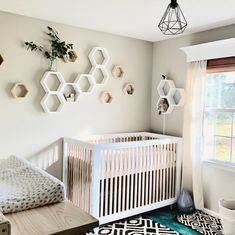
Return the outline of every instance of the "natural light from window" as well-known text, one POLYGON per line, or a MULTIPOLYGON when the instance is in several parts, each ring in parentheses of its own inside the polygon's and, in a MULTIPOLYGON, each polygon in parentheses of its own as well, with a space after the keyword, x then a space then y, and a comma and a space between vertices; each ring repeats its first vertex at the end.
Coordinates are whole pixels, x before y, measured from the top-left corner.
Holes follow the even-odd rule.
POLYGON ((203 126, 204 146, 204 159, 209 160, 220 161, 235 164, 235 71, 233 72, 215 73, 209 74, 206 76, 204 84, 204 122, 203 126))

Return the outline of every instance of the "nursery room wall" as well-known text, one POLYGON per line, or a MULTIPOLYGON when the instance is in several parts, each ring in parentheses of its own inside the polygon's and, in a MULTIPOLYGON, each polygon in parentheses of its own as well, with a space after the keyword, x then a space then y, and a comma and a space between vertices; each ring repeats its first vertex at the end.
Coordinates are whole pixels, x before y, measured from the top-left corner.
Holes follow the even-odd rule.
MULTIPOLYGON (((27 158, 32 158, 62 137, 78 138, 93 134, 99 134, 115 132, 145 131, 150 129, 150 115, 152 67, 152 59, 153 43, 105 33, 93 31, 12 14, 0 12, 0 26, 1 30, 0 45, 0 53, 5 60, 0 67, 0 105, 1 109, 0 136, 1 141, 0 158, 5 158, 12 154, 27 158), (48 68, 48 62, 37 52, 27 51, 23 41, 31 41, 44 46, 48 44, 45 33, 47 26, 51 26, 58 31, 60 37, 68 43, 73 43, 79 59, 74 63, 65 63, 58 61, 57 70, 61 72, 67 82, 73 82, 78 74, 89 73, 91 66, 88 55, 92 48, 98 46, 106 48, 111 56, 107 69, 109 73, 109 79, 105 85, 97 85, 91 94, 81 94, 77 103, 66 103, 60 113, 45 113, 40 104, 45 93, 40 83, 44 73, 48 68), (11 89, 16 82, 26 83, 29 93, 26 98, 16 99, 11 95, 11 89), (123 79, 116 79, 112 77, 111 70, 115 64, 121 65, 124 71, 123 79), (112 101, 109 105, 101 103, 99 98, 102 91, 109 91, 112 95, 112 101), (123 85, 128 82, 132 83, 135 90, 132 96, 124 95, 122 90, 123 85)), ((54 168, 54 174, 59 175, 59 168, 54 168)), ((58 151, 58 145, 52 151, 58 151)))
MULTIPOLYGON (((228 26, 206 31, 190 35, 167 40, 154 43, 153 62, 153 73, 152 96, 151 121, 151 129, 155 132, 162 133, 163 116, 158 116, 156 109, 156 104, 159 97, 156 91, 157 90, 157 86, 161 78, 161 74, 166 74, 168 78, 174 80, 176 87, 183 88, 184 89, 187 75, 187 67, 186 56, 180 48, 192 45, 203 43, 235 37, 235 24, 228 26)), ((218 199, 223 197, 226 198, 235 198, 235 190, 231 189, 235 178, 235 172, 226 171, 204 164, 203 175, 205 206, 214 211, 218 211, 218 199)), ((182 136, 183 120, 183 107, 177 107, 172 113, 166 116, 166 134, 180 136, 182 136)), ((192 191, 192 173, 191 162, 189 158, 183 159, 185 173, 184 176, 184 187, 192 191)))

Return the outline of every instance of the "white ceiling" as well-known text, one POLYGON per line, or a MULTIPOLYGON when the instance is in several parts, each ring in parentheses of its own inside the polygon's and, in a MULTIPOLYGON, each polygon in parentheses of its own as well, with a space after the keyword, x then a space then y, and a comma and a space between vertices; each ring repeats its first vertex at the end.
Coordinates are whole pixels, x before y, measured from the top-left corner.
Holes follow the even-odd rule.
MULTIPOLYGON (((4 11, 51 21, 72 25, 84 28, 96 30, 150 41, 155 41, 170 38, 162 35, 157 26, 170 0, 0 0, 0 10, 4 11)), ((235 0, 177 0, 188 22, 188 27, 184 33, 187 34, 234 23, 235 23, 235 0)))

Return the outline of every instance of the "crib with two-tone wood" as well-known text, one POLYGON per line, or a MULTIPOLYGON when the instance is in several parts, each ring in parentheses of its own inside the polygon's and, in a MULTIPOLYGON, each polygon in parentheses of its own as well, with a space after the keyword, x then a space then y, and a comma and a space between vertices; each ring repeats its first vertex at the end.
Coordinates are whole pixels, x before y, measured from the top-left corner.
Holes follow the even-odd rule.
POLYGON ((181 138, 155 134, 144 132, 138 133, 110 134, 99 136, 95 136, 88 140, 84 140, 64 139, 63 148, 63 179, 67 189, 67 196, 72 202, 99 219, 101 224, 159 208, 175 203, 180 190, 181 168, 181 138))

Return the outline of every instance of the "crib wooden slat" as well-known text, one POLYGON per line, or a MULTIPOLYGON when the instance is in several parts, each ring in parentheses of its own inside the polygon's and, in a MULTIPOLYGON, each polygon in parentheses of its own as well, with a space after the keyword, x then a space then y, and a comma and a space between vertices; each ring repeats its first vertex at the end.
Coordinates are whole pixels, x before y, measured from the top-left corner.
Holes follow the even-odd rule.
POLYGON ((149 172, 150 176, 149 193, 150 191, 149 196, 149 204, 153 203, 152 202, 152 197, 153 193, 152 188, 153 185, 151 184, 153 183, 152 180, 154 166, 153 163, 153 155, 152 146, 148 146, 148 153, 149 161, 148 161, 149 163, 149 167, 148 167, 150 171, 149 172))
POLYGON ((153 145, 152 148, 153 164, 154 168, 153 166, 153 188, 152 203, 155 203, 156 201, 156 189, 157 189, 156 185, 157 183, 156 178, 156 174, 157 168, 156 170, 157 164, 156 165, 157 156, 156 145, 153 145))
POLYGON ((122 165, 123 163, 122 168, 122 194, 121 207, 121 211, 125 211, 126 209, 125 210, 126 191, 126 154, 125 149, 122 149, 122 165))
POLYGON ((134 162, 133 155, 131 149, 129 149, 130 162, 131 166, 130 170, 131 176, 131 182, 130 197, 130 209, 134 208, 133 207, 134 191, 133 192, 134 182, 134 173, 133 175, 134 169, 134 162))
POLYGON ((141 173, 143 170, 143 157, 141 153, 141 149, 140 147, 138 151, 139 157, 138 155, 139 169, 139 180, 138 185, 139 183, 138 192, 138 204, 137 204, 139 208, 142 205, 141 202, 142 184, 142 177, 141 173))
POLYGON ((109 209, 111 215, 113 212, 113 193, 114 195, 113 189, 114 173, 114 156, 113 151, 109 150, 109 154, 111 159, 110 162, 111 167, 110 174, 109 173, 111 181, 110 184, 110 194, 109 209))
POLYGON ((132 149, 133 155, 133 162, 135 166, 134 167, 135 170, 134 175, 135 179, 134 186, 134 208, 138 207, 138 197, 137 184, 138 184, 137 180, 138 174, 139 158, 138 148, 134 148, 136 149, 132 149))
POLYGON ((117 164, 117 152, 115 151, 114 155, 113 153, 114 157, 114 163, 115 161, 114 167, 115 165, 114 174, 114 213, 117 213, 117 179, 118 181, 117 176, 116 168, 117 164))
POLYGON ((117 156, 118 162, 118 168, 117 168, 119 184, 118 197, 118 212, 121 212, 121 200, 122 184, 121 178, 122 174, 122 154, 121 150, 122 149, 118 150, 118 158, 117 156))
POLYGON ((165 181, 166 177, 166 145, 163 145, 163 177, 162 181, 163 179, 162 184, 163 187, 162 192, 163 192, 162 196, 162 200, 165 200, 165 189, 166 191, 165 185, 166 179, 165 181))
POLYGON ((126 207, 128 211, 130 208, 130 200, 129 200, 131 195, 130 194, 130 186, 131 182, 130 179, 131 175, 130 172, 131 162, 129 154, 129 150, 127 149, 126 149, 127 165, 127 188, 126 199, 127 197, 126 202, 126 207))

